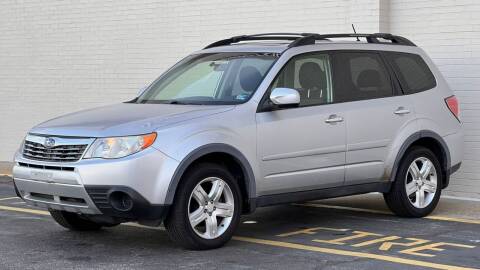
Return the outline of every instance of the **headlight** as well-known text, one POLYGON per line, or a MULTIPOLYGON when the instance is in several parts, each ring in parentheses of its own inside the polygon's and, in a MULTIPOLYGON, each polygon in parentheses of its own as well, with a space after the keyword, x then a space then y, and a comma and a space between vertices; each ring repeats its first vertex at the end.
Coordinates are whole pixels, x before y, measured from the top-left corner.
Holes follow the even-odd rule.
POLYGON ((87 152, 83 158, 97 158, 112 159, 124 157, 138 152, 150 146, 154 143, 157 135, 155 132, 150 134, 134 136, 119 137, 105 138, 100 138, 96 139, 87 152))

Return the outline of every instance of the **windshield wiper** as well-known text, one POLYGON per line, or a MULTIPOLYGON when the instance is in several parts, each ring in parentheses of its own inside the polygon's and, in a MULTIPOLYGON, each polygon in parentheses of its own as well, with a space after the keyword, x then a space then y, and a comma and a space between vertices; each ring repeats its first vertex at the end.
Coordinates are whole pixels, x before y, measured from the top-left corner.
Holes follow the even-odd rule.
POLYGON ((169 104, 187 105, 195 105, 196 103, 189 102, 176 100, 171 100, 164 103, 169 104))

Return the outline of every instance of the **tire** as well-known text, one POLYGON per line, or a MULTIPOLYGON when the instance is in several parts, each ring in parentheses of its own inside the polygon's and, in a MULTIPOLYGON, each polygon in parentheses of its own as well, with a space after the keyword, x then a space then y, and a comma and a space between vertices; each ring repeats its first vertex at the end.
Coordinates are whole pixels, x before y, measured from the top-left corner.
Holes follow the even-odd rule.
POLYGON ((384 198, 390 210, 400 217, 423 217, 428 215, 434 210, 437 205, 441 195, 443 179, 440 162, 432 151, 424 147, 418 146, 414 146, 408 150, 402 159, 394 182, 390 191, 384 194, 384 198), (422 170, 429 160, 430 165, 426 167, 435 168, 428 171, 422 170), (407 195, 407 187, 410 191, 410 195, 407 195), (412 168, 414 161, 416 166, 412 168), (418 175, 418 178, 413 176, 418 175), (418 167, 418 173, 416 172, 418 167))
MULTIPOLYGON (((55 221, 60 225, 70 230, 77 231, 92 231, 99 230, 105 225, 98 223, 94 222, 82 217, 78 214, 64 211, 54 210, 49 210, 50 214, 55 221)), ((115 226, 112 223, 111 226, 115 226)))
POLYGON ((170 239, 184 248, 192 250, 202 250, 219 248, 230 240, 239 223, 242 210, 241 192, 237 182, 227 169, 217 164, 211 163, 202 163, 188 170, 182 178, 176 193, 173 205, 164 223, 170 239), (220 194, 212 193, 215 186, 222 186, 220 194), (193 192, 198 190, 198 185, 206 192, 193 192), (195 225, 190 221, 190 217, 199 217, 193 218, 195 225), (219 225, 215 230, 212 224, 219 225), (203 201, 202 205, 199 201, 203 201))

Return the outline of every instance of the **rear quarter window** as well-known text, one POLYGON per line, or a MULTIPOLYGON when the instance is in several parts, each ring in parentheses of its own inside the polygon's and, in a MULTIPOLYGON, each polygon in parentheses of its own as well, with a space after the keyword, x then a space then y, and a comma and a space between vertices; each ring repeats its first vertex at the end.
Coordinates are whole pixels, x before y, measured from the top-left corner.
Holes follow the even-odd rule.
POLYGON ((405 53, 399 53, 397 52, 393 53, 389 52, 387 55, 400 82, 402 89, 405 94, 411 94, 416 93, 434 88, 436 85, 436 81, 434 76, 430 69, 421 56, 415 54, 405 53))

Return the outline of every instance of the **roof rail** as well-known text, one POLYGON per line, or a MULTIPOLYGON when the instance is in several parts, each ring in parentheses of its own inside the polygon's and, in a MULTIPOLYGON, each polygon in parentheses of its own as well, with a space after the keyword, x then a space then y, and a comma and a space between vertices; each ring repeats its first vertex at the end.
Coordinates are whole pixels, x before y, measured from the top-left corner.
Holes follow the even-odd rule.
POLYGON ((208 45, 204 49, 221 46, 229 45, 233 43, 237 43, 243 41, 266 40, 284 40, 293 41, 311 34, 310 33, 306 34, 296 33, 261 33, 263 34, 245 35, 235 36, 233 37, 217 41, 208 45))
POLYGON ((267 40, 283 40, 292 41, 287 47, 295 47, 315 44, 316 40, 328 40, 334 38, 365 38, 368 43, 389 44, 411 46, 416 46, 415 44, 406 38, 388 33, 358 34, 353 33, 339 34, 327 34, 305 33, 262 33, 264 34, 244 35, 236 36, 226 39, 220 40, 209 45, 204 48, 205 49, 221 46, 223 46, 244 41, 267 40), (385 42, 380 39, 391 41, 389 42, 385 42))
POLYGON ((381 33, 365 34, 347 33, 345 34, 313 34, 314 40, 326 40, 334 38, 365 38, 368 43, 390 44, 410 46, 416 46, 415 44, 406 38, 388 33, 381 33), (391 42, 385 42, 378 39, 388 40, 391 42))

